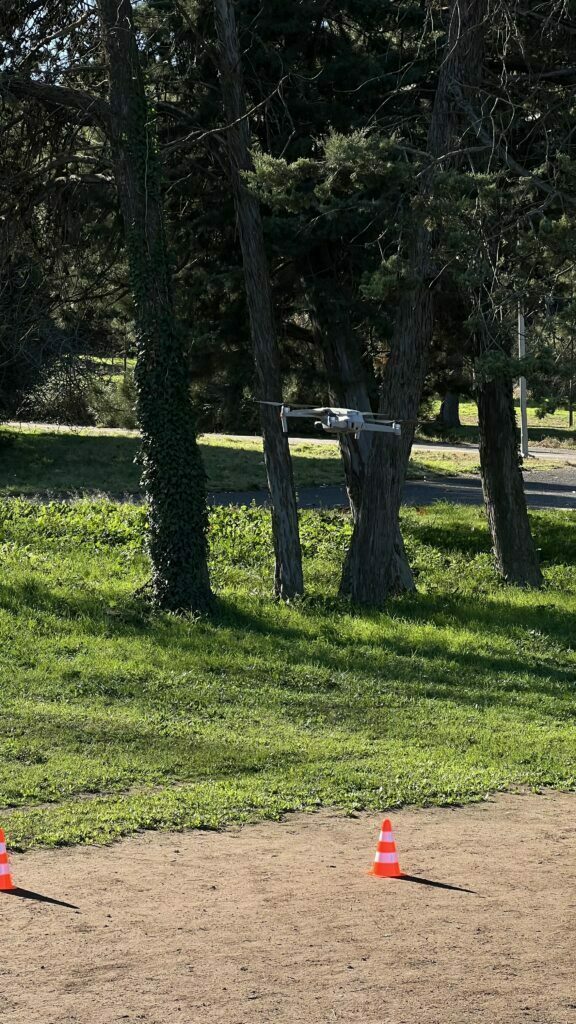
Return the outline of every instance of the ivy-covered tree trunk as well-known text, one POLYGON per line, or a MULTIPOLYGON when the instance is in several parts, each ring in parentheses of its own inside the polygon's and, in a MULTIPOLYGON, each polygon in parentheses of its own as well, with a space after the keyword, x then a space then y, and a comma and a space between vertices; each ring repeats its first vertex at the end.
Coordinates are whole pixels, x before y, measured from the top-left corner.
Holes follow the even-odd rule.
MULTIPOLYGON (((413 576, 407 560, 399 524, 399 510, 425 376, 427 356, 433 332, 433 286, 439 272, 434 264, 435 238, 423 224, 415 229, 410 257, 407 286, 400 301, 390 353, 384 376, 379 407, 381 414, 403 421, 401 438, 374 434, 367 465, 361 506, 342 574, 340 590, 358 604, 380 605, 389 597, 414 589, 413 576)), ((458 131, 462 118, 455 91, 470 92, 481 80, 484 34, 488 0, 470 0, 465 4, 452 0, 448 12, 447 38, 432 111, 427 143, 430 165, 420 179, 420 205, 425 205, 433 195, 438 168, 455 162, 459 146, 458 131)))
MULTIPOLYGON (((233 190, 243 262, 259 399, 263 402, 282 402, 282 391, 279 352, 275 327, 270 279, 259 201, 246 187, 242 172, 254 170, 250 149, 250 137, 233 4, 230 0, 215 0, 216 25, 219 43, 220 73, 224 110, 228 125, 227 137, 233 190)), ((279 409, 263 403, 260 408, 266 470, 272 506, 272 520, 275 557, 275 592, 280 598, 289 599, 303 593, 303 577, 296 498, 288 440, 282 431, 279 409)))
POLYGON ((137 348, 136 368, 137 412, 142 441, 143 482, 149 506, 149 546, 154 600, 161 609, 206 613, 212 602, 207 564, 205 475, 195 434, 184 351, 175 318, 163 217, 159 160, 155 145, 135 36, 130 0, 98 0, 103 40, 108 62, 111 120, 110 133, 116 183, 123 220, 135 312, 137 348))
POLYGON ((508 583, 526 587, 541 587, 543 580, 529 522, 521 469, 513 397, 513 386, 511 378, 498 378, 477 384, 481 475, 484 499, 497 570, 508 583))

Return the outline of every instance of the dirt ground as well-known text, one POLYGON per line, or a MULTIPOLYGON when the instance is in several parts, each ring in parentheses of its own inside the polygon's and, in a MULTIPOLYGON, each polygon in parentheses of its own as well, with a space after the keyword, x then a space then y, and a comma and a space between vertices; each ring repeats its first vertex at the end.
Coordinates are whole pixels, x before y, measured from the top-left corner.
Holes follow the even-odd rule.
POLYGON ((36 894, 77 905, 76 909, 22 895, 1 894, 2 948, 0 959, 0 1004, 3 1024, 284 1024, 331 1024, 338 1021, 372 1024, 562 1024, 576 1021, 576 793, 506 796, 466 808, 398 811, 391 815, 402 868, 412 879, 378 879, 368 876, 382 815, 344 816, 326 811, 219 833, 145 834, 109 847, 43 851, 12 857, 15 883, 36 894))

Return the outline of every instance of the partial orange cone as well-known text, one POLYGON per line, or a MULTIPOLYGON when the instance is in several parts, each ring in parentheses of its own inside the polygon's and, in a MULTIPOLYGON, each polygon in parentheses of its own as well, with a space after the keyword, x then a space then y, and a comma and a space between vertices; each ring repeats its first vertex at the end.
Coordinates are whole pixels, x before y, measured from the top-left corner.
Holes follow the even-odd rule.
POLYGON ((386 818, 382 825, 374 861, 369 873, 378 877, 401 877, 399 861, 390 820, 386 818))
POLYGON ((12 879, 6 846, 5 835, 2 829, 0 829, 0 891, 11 891, 16 888, 12 879))

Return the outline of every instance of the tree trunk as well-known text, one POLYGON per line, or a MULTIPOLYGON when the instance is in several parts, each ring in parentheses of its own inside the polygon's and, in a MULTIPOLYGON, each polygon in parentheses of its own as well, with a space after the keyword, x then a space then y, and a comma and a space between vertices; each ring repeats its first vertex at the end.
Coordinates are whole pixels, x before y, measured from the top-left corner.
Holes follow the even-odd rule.
POLYGON ((574 335, 570 335, 570 378, 568 382, 568 425, 571 429, 574 425, 574 335))
POLYGON ((432 293, 427 283, 422 283, 403 296, 398 314, 393 346, 387 366, 381 394, 380 410, 387 416, 404 420, 401 437, 383 434, 373 434, 363 487, 362 502, 342 575, 340 590, 359 604, 378 605, 389 597, 414 589, 413 577, 407 559, 399 524, 399 513, 403 488, 426 369, 426 352, 432 330, 432 293))
POLYGON ((447 391, 442 401, 438 417, 438 424, 447 429, 459 428, 461 425, 459 414, 459 406, 460 396, 458 392, 454 391, 447 391))
POLYGON ((137 411, 142 440, 143 483, 149 506, 149 547, 153 576, 152 581, 155 603, 167 610, 203 613, 213 604, 207 565, 205 475, 194 429, 187 371, 181 339, 176 327, 163 218, 159 162, 154 143, 134 30, 130 0, 98 0, 103 40, 108 60, 111 119, 110 133, 115 176, 123 220, 135 312, 137 347, 136 371, 137 411))
POLYGON ((477 390, 481 473, 485 506, 490 530, 497 569, 506 582, 524 587, 540 587, 543 581, 529 523, 519 456, 512 380, 496 379, 478 384, 477 390))
MULTIPOLYGON (((341 304, 335 296, 309 289, 307 293, 310 320, 315 338, 322 351, 327 375, 331 401, 338 406, 366 411, 371 409, 367 384, 358 344, 347 311, 341 308, 341 304)), ((372 434, 361 433, 358 438, 348 435, 340 435, 339 442, 351 512, 354 520, 358 517, 364 480, 365 469, 369 454, 372 434)))
MULTIPOLYGON (((402 438, 374 434, 366 470, 362 503, 343 570, 340 591, 360 604, 380 605, 389 597, 414 589, 414 580, 406 556, 399 526, 399 510, 425 376, 427 356, 432 338, 433 322, 432 288, 439 275, 433 258, 437 242, 424 225, 416 227, 410 258, 409 284, 400 301, 390 355, 384 377, 379 409, 384 415, 402 420, 402 438)), ((425 204, 433 195, 438 163, 447 168, 456 161, 461 116, 454 94, 455 87, 465 91, 475 88, 481 79, 485 19, 489 0, 472 0, 465 4, 451 0, 447 38, 428 133, 427 150, 432 162, 420 178, 420 202, 425 204)))
MULTIPOLYGON (((258 200, 246 187, 242 172, 254 170, 250 150, 250 141, 234 11, 231 0, 215 0, 216 24, 219 43, 221 85, 225 115, 229 125, 227 135, 233 191, 242 253, 259 400, 280 403, 282 399, 282 386, 279 355, 274 319, 269 270, 265 249, 261 212, 258 200)), ((264 455, 272 508, 273 537, 276 563, 275 576, 275 591, 278 596, 289 599, 303 592, 303 578, 296 499, 288 440, 282 432, 279 410, 270 405, 260 405, 264 445, 264 455)))

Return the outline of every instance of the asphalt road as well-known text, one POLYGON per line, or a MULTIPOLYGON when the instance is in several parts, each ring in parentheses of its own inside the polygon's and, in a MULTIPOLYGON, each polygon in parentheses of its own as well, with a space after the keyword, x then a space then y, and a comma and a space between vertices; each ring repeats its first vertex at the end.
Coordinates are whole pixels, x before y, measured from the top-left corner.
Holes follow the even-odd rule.
MULTIPOLYGON (((482 504, 483 499, 480 480, 475 477, 457 476, 431 480, 407 481, 404 490, 403 503, 409 505, 426 505, 441 501, 472 505, 482 504)), ((533 472, 525 475, 524 486, 528 506, 535 508, 576 509, 576 470, 563 469, 539 473, 533 472)), ((348 505, 345 489, 339 486, 301 488, 298 495, 300 508, 334 508, 348 505)), ((267 491, 246 491, 242 492, 215 492, 208 496, 210 504, 227 505, 248 505, 253 502, 258 505, 267 505, 269 501, 267 491)))
MULTIPOLYGON (((548 470, 531 469, 524 474, 527 504, 534 508, 576 509, 576 448, 559 448, 547 449, 533 446, 529 454, 539 461, 553 460, 557 465, 548 470)), ((403 503, 409 505, 425 505, 440 501, 477 505, 483 502, 479 477, 461 476, 434 477, 426 480, 407 481, 404 490, 403 503)), ((348 506, 347 497, 344 487, 328 486, 302 488, 299 493, 299 506, 303 508, 323 507, 328 508, 348 506)), ((209 503, 221 505, 265 505, 269 502, 267 491, 212 492, 208 496, 209 503)), ((412 451, 443 451, 447 453, 473 453, 478 451, 477 445, 415 442, 412 451)), ((44 429, 59 430, 64 433, 76 432, 80 429, 85 433, 135 435, 139 432, 111 428, 77 428, 44 424, 26 424, 27 428, 34 426, 44 429)), ((290 438, 295 442, 302 440, 319 444, 334 444, 334 438, 320 436, 315 438, 290 438)), ((38 500, 52 499, 58 495, 37 495, 38 500)), ((130 500, 143 500, 141 496, 131 495, 130 500)), ((237 435, 237 440, 245 440, 244 435, 237 435)), ((17 427, 21 424, 8 424, 17 427)))

